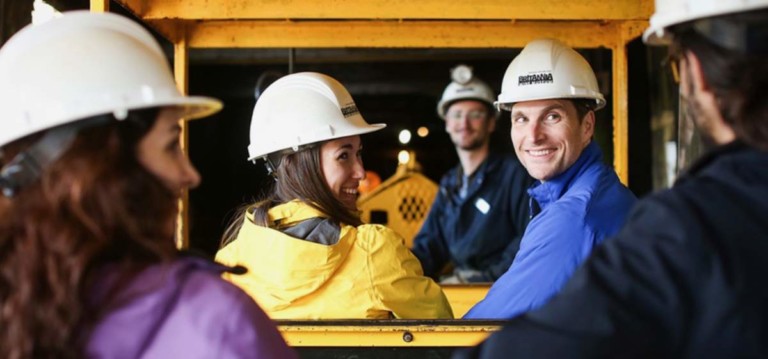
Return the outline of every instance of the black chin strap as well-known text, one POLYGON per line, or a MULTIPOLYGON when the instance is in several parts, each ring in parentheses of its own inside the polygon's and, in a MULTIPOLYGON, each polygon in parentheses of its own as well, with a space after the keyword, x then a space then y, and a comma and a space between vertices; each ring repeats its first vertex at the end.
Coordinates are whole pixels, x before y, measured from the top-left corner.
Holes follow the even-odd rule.
POLYGON ((273 178, 276 182, 277 180, 277 176, 276 171, 278 166, 280 162, 280 158, 275 155, 266 155, 268 156, 264 156, 265 166, 267 170, 269 176, 273 178))
POLYGON ((63 126, 49 131, 38 141, 29 148, 15 156, 11 161, 0 169, 0 189, 5 197, 11 198, 15 196, 21 188, 30 184, 37 180, 41 175, 44 169, 59 158, 68 148, 74 140, 79 130, 79 126, 63 126))

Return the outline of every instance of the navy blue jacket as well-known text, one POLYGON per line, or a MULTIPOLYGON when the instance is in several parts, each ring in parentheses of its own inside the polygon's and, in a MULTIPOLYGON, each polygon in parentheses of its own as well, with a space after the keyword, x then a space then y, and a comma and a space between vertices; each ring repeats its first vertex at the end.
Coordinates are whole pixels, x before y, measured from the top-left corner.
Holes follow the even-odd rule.
POLYGON ((687 175, 680 178, 673 188, 647 197, 634 208, 626 224, 617 237, 600 246, 575 274, 560 294, 541 309, 519 317, 472 352, 462 352, 457 358, 760 358, 768 357, 768 218, 768 152, 751 149, 739 144, 724 147, 698 162, 687 175))
POLYGON ((533 181, 513 154, 505 155, 490 153, 487 159, 480 166, 472 177, 465 199, 461 199, 458 194, 462 176, 461 165, 455 167, 441 178, 439 192, 421 229, 415 238, 412 250, 421 262, 425 275, 436 278, 447 263, 452 262, 457 269, 480 271, 479 275, 468 279, 473 282, 490 282, 495 280, 509 268, 519 247, 520 239, 528 222, 529 217, 527 196, 525 190, 533 181))
POLYGON ((542 210, 531 221, 523 237, 518 254, 508 271, 491 287, 485 299, 476 305, 466 314, 465 318, 503 319, 512 317, 518 314, 540 306, 558 292, 571 276, 577 267, 605 238, 615 235, 624 223, 626 217, 636 200, 635 196, 620 182, 613 169, 602 162, 602 154, 597 144, 592 142, 583 151, 577 160, 564 172, 545 182, 541 182, 529 190, 529 194, 542 210))

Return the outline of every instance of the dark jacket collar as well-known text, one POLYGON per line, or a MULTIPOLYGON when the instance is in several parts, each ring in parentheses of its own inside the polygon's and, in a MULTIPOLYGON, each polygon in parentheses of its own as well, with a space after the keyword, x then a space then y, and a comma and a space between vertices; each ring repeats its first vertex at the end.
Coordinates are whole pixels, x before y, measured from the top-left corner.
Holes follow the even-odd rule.
POLYGON ((716 160, 725 156, 745 151, 751 149, 748 145, 739 140, 736 140, 727 144, 716 147, 706 153, 692 164, 688 169, 683 171, 675 182, 675 186, 682 184, 694 177, 714 163, 716 160))

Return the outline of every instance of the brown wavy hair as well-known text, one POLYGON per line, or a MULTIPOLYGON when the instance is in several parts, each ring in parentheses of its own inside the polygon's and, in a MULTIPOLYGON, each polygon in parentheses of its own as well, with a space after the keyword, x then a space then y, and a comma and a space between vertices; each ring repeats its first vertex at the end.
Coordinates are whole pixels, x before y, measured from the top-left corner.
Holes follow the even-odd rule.
POLYGON ((326 179, 322 171, 320 150, 322 142, 307 149, 283 155, 275 171, 276 180, 271 193, 261 200, 240 209, 237 216, 229 225, 222 238, 222 247, 231 242, 236 238, 248 211, 254 212, 254 223, 261 226, 270 227, 268 210, 277 205, 289 202, 293 200, 299 200, 325 214, 336 223, 357 226, 363 224, 358 213, 350 210, 335 197, 326 183, 326 179))
MULTIPOLYGON (((108 264, 117 268, 120 278, 108 292, 114 294, 130 279, 130 273, 134 273, 151 263, 171 259, 176 253, 172 235, 168 233, 167 222, 175 213, 175 196, 139 163, 136 156, 138 143, 154 124, 158 109, 132 111, 126 120, 117 121, 110 115, 88 120, 102 123, 82 129, 67 151, 45 170, 38 181, 23 189, 13 198, 0 197, 0 334, 0 357, 12 359, 29 358, 68 358, 83 357, 89 329, 99 320, 104 303, 90 305, 92 286, 100 270, 108 264)), ((36 139, 32 136, 5 146, 0 165, 31 145, 36 139)))

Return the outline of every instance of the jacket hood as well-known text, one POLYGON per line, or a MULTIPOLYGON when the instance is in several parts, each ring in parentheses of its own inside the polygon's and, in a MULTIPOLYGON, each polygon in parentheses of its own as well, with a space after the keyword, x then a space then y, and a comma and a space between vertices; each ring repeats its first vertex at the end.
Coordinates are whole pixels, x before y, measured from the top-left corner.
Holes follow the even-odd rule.
MULTIPOLYGON (((265 293, 270 293, 272 303, 277 303, 275 310, 279 310, 304 297, 312 294, 325 284, 345 262, 356 237, 356 227, 341 224, 339 241, 331 245, 320 244, 290 236, 278 229, 264 227, 254 224, 252 215, 248 213, 239 233, 238 239, 228 245, 233 246, 242 246, 236 252, 249 257, 249 263, 259 263, 257 268, 249 268, 249 274, 265 293)), ((299 201, 293 201, 273 207, 269 211, 269 221, 273 224, 279 223, 281 228, 313 218, 327 218, 327 215, 299 201)))

